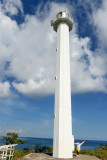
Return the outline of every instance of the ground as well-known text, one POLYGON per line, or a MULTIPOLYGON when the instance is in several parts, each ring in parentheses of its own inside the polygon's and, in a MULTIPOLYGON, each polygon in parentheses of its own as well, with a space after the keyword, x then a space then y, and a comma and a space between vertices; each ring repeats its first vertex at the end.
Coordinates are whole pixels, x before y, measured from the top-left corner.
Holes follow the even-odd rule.
POLYGON ((71 159, 65 159, 53 158, 53 157, 46 154, 40 153, 32 153, 28 155, 23 158, 23 160, 101 160, 99 158, 92 156, 84 155, 80 155, 78 158, 75 154, 74 157, 71 159))

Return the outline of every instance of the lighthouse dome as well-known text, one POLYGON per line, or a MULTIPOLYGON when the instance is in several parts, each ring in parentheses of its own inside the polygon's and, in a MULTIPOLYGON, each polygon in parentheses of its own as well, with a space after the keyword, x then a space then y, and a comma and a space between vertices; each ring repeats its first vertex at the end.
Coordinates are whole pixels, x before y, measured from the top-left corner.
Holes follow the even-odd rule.
POLYGON ((56 17, 59 18, 69 18, 69 13, 68 15, 67 11, 62 11, 58 13, 56 17))

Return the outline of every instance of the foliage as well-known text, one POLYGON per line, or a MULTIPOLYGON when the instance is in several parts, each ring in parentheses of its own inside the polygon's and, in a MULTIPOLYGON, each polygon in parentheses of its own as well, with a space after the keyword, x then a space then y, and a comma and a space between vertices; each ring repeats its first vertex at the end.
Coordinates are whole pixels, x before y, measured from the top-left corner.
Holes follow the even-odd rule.
POLYGON ((22 160, 24 156, 26 156, 28 154, 37 152, 35 153, 52 153, 53 149, 53 147, 49 146, 44 146, 36 145, 35 150, 31 149, 21 150, 15 149, 14 153, 13 160, 22 160))
POLYGON ((13 160, 22 160, 22 158, 28 154, 33 153, 35 151, 31 149, 30 149, 26 151, 27 150, 20 150, 16 149, 15 151, 14 149, 14 153, 13 160))
POLYGON ((15 149, 14 153, 13 160, 22 160, 22 158, 28 154, 32 153, 36 153, 34 152, 39 153, 52 153, 53 149, 53 147, 49 146, 44 146, 36 145, 35 150, 31 149, 21 150, 15 149))
POLYGON ((49 146, 47 150, 48 153, 52 153, 53 151, 53 147, 51 146, 49 146))
MULTIPOLYGON (((13 160, 22 160, 22 156, 23 157, 28 154, 31 153, 35 153, 33 152, 40 153, 52 153, 53 151, 53 147, 51 146, 44 146, 36 145, 35 150, 31 149, 27 150, 22 151, 24 150, 15 150, 13 160)), ((107 160, 107 146, 106 145, 102 145, 102 146, 101 148, 101 144, 100 147, 96 149, 92 150, 83 149, 79 152, 82 154, 93 156, 95 156, 101 159, 102 160, 107 160)))
MULTIPOLYGON (((31 149, 25 150, 17 150, 17 148, 14 152, 14 155, 13 160, 22 160, 22 158, 26 155, 30 153, 35 153, 33 152, 40 153, 52 153, 53 151, 53 147, 51 146, 44 146, 36 145, 35 150, 31 149)), ((92 150, 83 149, 79 152, 82 154, 88 155, 95 156, 101 159, 102 160, 107 160, 107 145, 100 145, 100 147, 96 149, 92 150)))
POLYGON ((99 148, 92 150, 82 149, 80 152, 80 154, 90 155, 91 156, 95 156, 101 159, 102 160, 107 160, 107 145, 101 144, 100 144, 99 148))
POLYGON ((51 146, 44 146, 36 145, 35 150, 36 153, 52 153, 53 151, 53 147, 51 146))
POLYGON ((10 132, 9 133, 8 131, 7 136, 2 137, 1 140, 5 140, 7 142, 4 144, 8 144, 6 145, 10 144, 14 144, 21 143, 22 144, 26 142, 25 140, 18 139, 18 133, 10 132))

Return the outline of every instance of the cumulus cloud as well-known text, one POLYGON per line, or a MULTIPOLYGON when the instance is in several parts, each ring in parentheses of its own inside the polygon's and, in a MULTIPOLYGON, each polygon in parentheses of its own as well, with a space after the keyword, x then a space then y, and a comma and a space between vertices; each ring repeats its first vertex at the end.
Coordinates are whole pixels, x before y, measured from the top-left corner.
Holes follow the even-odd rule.
POLYGON ((6 82, 0 82, 0 98, 4 98, 9 97, 10 91, 10 86, 9 82, 5 81, 6 82))
POLYGON ((100 48, 102 46, 107 48, 107 43, 106 45, 107 37, 107 23, 106 19, 107 13, 107 1, 105 0, 103 0, 102 3, 101 7, 100 8, 96 10, 97 9, 94 9, 93 14, 93 22, 96 27, 97 31, 97 34, 100 41, 99 46, 100 44, 100 48))
MULTIPOLYGON (((50 25, 50 20, 55 18, 57 12, 58 4, 54 3, 47 3, 41 13, 41 9, 37 9, 35 15, 25 15, 25 21, 20 25, 17 24, 16 21, 7 16, 3 12, 0 16, 0 49, 1 69, 3 74, 1 77, 1 81, 3 81, 5 76, 10 77, 8 78, 15 77, 11 82, 12 86, 19 92, 25 95, 33 97, 37 96, 41 96, 52 94, 54 93, 54 89, 55 81, 54 81, 56 65, 56 34, 50 25), (50 8, 49 12, 46 8, 50 8), (43 19, 37 16, 40 15, 43 19)), ((94 52, 90 50, 91 42, 90 37, 80 38, 76 32, 77 28, 74 22, 74 27, 70 34, 71 61, 71 65, 72 93, 77 93, 95 91, 100 91, 107 92, 107 80, 105 75, 107 74, 106 66, 107 62, 107 57, 105 53, 101 48, 96 49, 94 52)), ((69 4, 64 4, 69 11, 69 4)))
POLYGON ((1 12, 7 13, 12 16, 13 15, 17 15, 19 12, 19 10, 22 14, 23 12, 23 6, 21 0, 4 0, 2 1, 4 2, 0 3, 1 4, 1 8, 0 9, 3 11, 1 12))
POLYGON ((72 35, 71 38, 71 70, 72 90, 74 93, 89 92, 93 92, 100 91, 107 92, 107 87, 106 89, 107 83, 107 79, 103 76, 107 74, 106 66, 107 64, 107 57, 105 53, 101 53, 101 50, 97 50, 94 52, 90 50, 90 40, 88 37, 84 38, 78 38, 78 36, 76 35, 72 35))
POLYGON ((41 80, 38 82, 34 81, 33 79, 29 79, 26 83, 14 83, 13 81, 13 86, 20 92, 31 97, 40 96, 44 96, 42 95, 48 94, 48 95, 53 93, 53 91, 52 87, 50 88, 48 88, 46 84, 47 82, 50 87, 51 85, 51 84, 49 80, 48 79, 46 83, 45 80, 41 80))

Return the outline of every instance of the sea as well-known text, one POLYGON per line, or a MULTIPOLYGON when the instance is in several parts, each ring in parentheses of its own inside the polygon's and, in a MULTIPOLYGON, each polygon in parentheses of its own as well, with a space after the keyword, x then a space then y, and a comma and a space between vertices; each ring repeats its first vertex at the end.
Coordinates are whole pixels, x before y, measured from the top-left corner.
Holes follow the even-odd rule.
MULTIPOLYGON (((22 144, 19 144, 15 147, 21 150, 29 148, 35 149, 36 145, 43 146, 53 146, 53 139, 49 138, 40 138, 26 137, 20 137, 20 139, 26 140, 26 143, 22 144)), ((86 140, 84 144, 82 145, 81 149, 86 149, 90 150, 98 148, 100 144, 102 144, 107 145, 107 141, 95 140, 86 140)), ((4 145, 5 143, 5 141, 1 140, 1 137, 0 140, 0 145, 4 145)), ((75 143, 79 141, 84 141, 82 140, 75 140, 75 143)))

